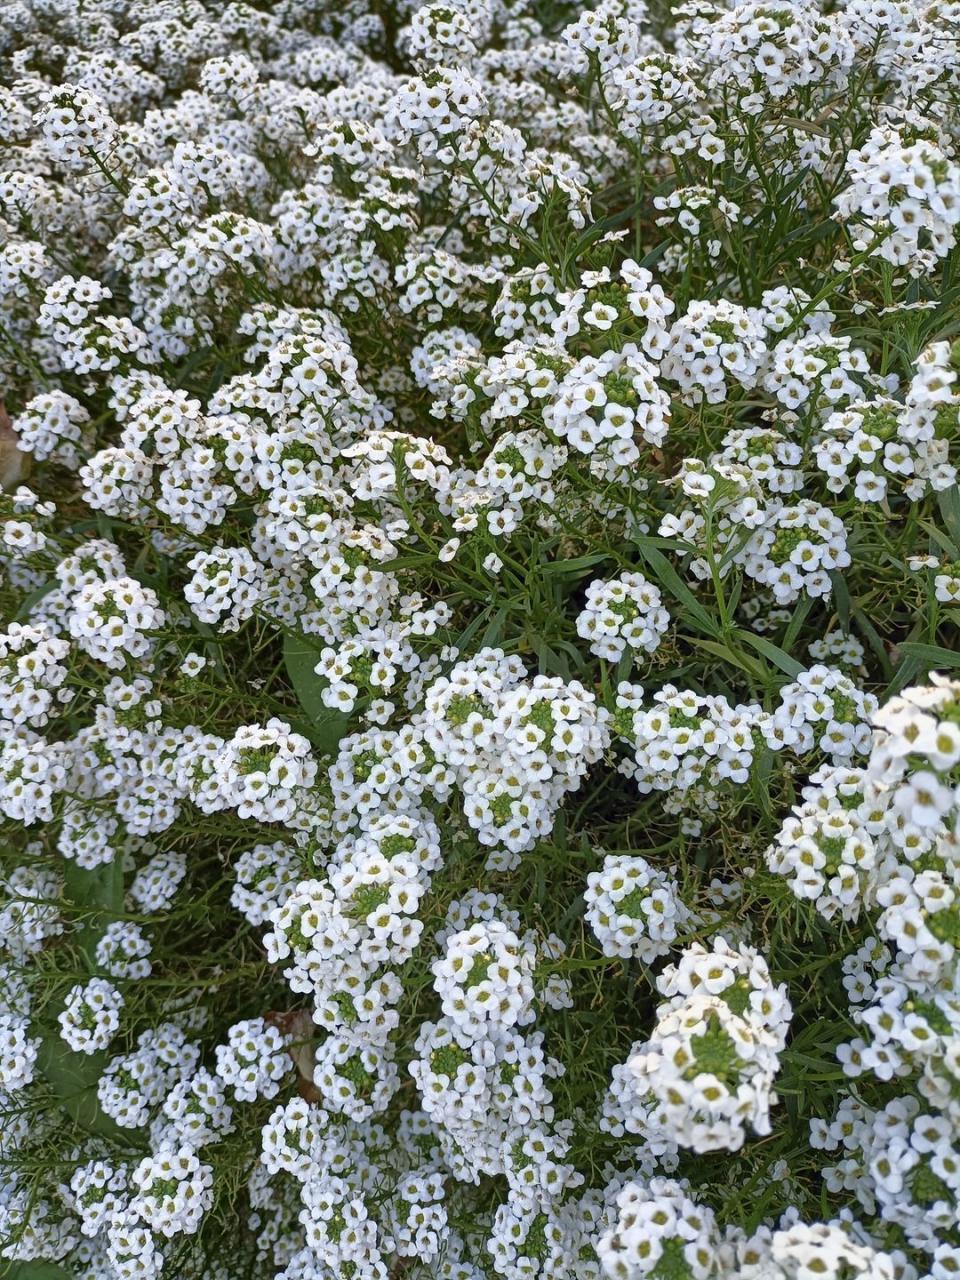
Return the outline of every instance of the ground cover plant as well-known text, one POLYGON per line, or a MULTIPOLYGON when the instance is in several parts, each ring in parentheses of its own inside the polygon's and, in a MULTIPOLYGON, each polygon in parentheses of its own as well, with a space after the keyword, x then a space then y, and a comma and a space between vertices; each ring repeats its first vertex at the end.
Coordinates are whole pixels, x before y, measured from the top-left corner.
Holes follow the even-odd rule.
POLYGON ((0 17, 0 1271, 12 1280, 949 1280, 960 1272, 960 287, 960 4, 947 0, 563 3, 559 0, 277 0, 5 0, 0 17))

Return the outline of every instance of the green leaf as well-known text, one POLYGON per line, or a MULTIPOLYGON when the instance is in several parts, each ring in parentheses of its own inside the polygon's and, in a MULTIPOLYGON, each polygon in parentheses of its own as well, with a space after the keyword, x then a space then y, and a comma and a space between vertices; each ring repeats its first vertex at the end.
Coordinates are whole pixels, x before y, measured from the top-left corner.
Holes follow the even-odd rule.
POLYGON ((943 519, 954 542, 960 547, 960 486, 956 484, 938 494, 938 504, 943 519))
POLYGON ((487 620, 493 607, 491 605, 476 615, 464 629, 454 642, 455 646, 461 651, 465 650, 470 642, 487 620))
POLYGON ((0 1280, 69 1280, 68 1273, 54 1263, 43 1261, 31 1261, 10 1264, 0 1269, 0 1280))
POLYGON ((75 1053, 60 1038, 59 1029, 48 1028, 42 1032, 38 1046, 37 1063, 43 1075, 56 1094, 60 1104, 74 1121, 89 1132, 120 1139, 125 1133, 101 1110, 97 1093, 97 1083, 111 1055, 106 1051, 90 1055, 75 1053))
POLYGON ((940 552, 945 554, 954 560, 960 558, 960 549, 955 541, 945 534, 934 525, 927 521, 921 519, 918 523, 927 533, 940 552))
POLYGON ((774 814, 769 792, 769 786, 775 752, 765 747, 759 753, 751 771, 750 782, 752 794, 756 802, 766 816, 772 819, 774 814))
POLYGON ((610 559, 608 555, 603 552, 565 560, 552 561, 542 566, 541 571, 544 577, 559 576, 578 573, 583 570, 610 559))
POLYGON ((898 646, 901 653, 904 657, 916 660, 929 670, 940 668, 954 669, 960 667, 960 651, 954 651, 935 645, 917 642, 905 642, 898 646))
POLYGON ((91 870, 82 869, 73 861, 66 861, 64 868, 64 881, 65 897, 80 918, 77 939, 91 972, 95 972, 94 953, 96 945, 107 924, 122 913, 124 896, 122 852, 110 862, 91 870))
POLYGON ((617 212, 593 224, 575 244, 569 260, 575 261, 593 244, 609 231, 614 230, 632 218, 642 207, 642 202, 636 201, 617 212))
POLYGON ((798 661, 776 645, 764 638, 760 637, 741 629, 737 629, 734 633, 738 639, 754 648, 776 666, 791 678, 795 678, 805 669, 803 664, 798 661))
MULTIPOLYGON (((107 1052, 87 1055, 71 1051, 59 1035, 59 1025, 42 1028, 38 1050, 38 1064, 42 1073, 57 1095, 62 1106, 75 1121, 88 1131, 108 1136, 122 1137, 122 1130, 101 1111, 97 1095, 97 1084, 109 1056, 107 1052)), ((96 970, 95 947, 107 924, 122 913, 124 901, 123 853, 119 851, 112 862, 90 870, 81 869, 72 860, 66 863, 64 871, 64 896, 79 924, 76 939, 92 975, 96 970)))
POLYGON ((808 596, 804 596, 794 609, 789 623, 782 639, 782 648, 789 653, 792 649, 813 606, 815 600, 808 596))
POLYGON ((530 637, 530 641, 537 655, 538 661, 539 673, 545 675, 558 675, 566 680, 570 680, 570 671, 569 664, 565 658, 553 648, 540 636, 530 637))
POLYGON ((919 676, 923 670, 923 662, 915 657, 907 657, 898 666, 894 676, 886 688, 882 701, 888 700, 897 694, 919 676))
POLYGON ((686 607, 687 615, 686 622, 695 621, 699 629, 708 635, 716 637, 720 634, 720 629, 707 611, 690 590, 660 551, 638 542, 638 552, 650 568, 659 583, 677 600, 686 607))
POLYGON ((954 651, 934 645, 919 642, 907 641, 897 646, 902 658, 885 693, 886 698, 892 697, 915 680, 923 677, 933 669, 960 669, 960 652, 954 651))
POLYGON ((724 661, 747 673, 754 679, 764 681, 764 675, 761 669, 756 665, 745 655, 737 653, 724 644, 720 642, 687 636, 682 636, 678 638, 695 647, 703 649, 724 661))
POLYGON ((305 732, 314 746, 324 753, 334 754, 341 738, 346 734, 350 721, 350 714, 328 708, 322 700, 322 693, 328 683, 316 673, 315 668, 320 658, 319 652, 308 638, 299 633, 289 632, 284 638, 284 661, 293 688, 305 716, 305 732))
POLYGON ((881 667, 886 677, 891 678, 893 670, 887 650, 882 639, 870 620, 861 608, 854 608, 853 613, 854 621, 880 662, 881 667))
POLYGON ((479 648, 495 646, 502 637, 504 623, 507 616, 506 608, 499 608, 484 632, 480 641, 479 648))
POLYGON ((27 595, 22 601, 13 620, 19 622, 27 620, 34 606, 55 588, 59 585, 56 579, 51 579, 27 595))
POLYGON ((660 242, 644 255, 639 264, 641 267, 652 268, 658 265, 672 243, 668 238, 660 242))
POLYGON ((435 558, 429 551, 424 551, 396 557, 380 567, 386 570, 393 571, 410 568, 422 568, 426 565, 435 563, 435 558))
POLYGON ((840 625, 845 634, 849 634, 850 627, 851 604, 849 591, 843 577, 836 571, 831 571, 829 575, 831 581, 834 600, 840 625))

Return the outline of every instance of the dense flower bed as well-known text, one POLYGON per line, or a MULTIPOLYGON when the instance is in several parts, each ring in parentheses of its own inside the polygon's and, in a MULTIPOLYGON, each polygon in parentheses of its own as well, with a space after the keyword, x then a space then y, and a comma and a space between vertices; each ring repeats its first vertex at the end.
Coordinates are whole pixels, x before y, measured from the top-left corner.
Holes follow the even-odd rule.
POLYGON ((960 689, 960 500, 956 470, 960 429, 960 5, 953 0, 603 1, 590 8, 560 0, 263 0, 4 0, 0 12, 0 1251, 9 1280, 950 1280, 960 1272, 960 689))

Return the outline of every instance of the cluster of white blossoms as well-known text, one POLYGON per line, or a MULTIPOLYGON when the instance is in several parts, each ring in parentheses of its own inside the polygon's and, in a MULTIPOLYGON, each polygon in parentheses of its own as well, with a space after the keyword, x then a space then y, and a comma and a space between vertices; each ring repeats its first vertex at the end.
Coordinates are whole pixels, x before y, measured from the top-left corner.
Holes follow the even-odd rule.
POLYGON ((149 652, 151 642, 147 633, 159 630, 165 621, 155 593, 130 577, 93 582, 82 587, 72 599, 69 620, 70 635, 79 648, 95 660, 113 669, 122 670, 130 659, 143 659, 149 652))
POLYGON ((864 693, 848 675, 838 668, 816 664, 780 690, 779 703, 764 733, 771 746, 790 748, 805 756, 815 749, 835 762, 867 753, 871 745, 870 718, 878 707, 874 695, 864 693))
POLYGON ((58 1019, 61 1029, 61 1037, 71 1049, 86 1054, 92 1054, 107 1047, 119 1027, 123 999, 119 991, 103 978, 92 978, 87 984, 74 986, 67 996, 64 1009, 58 1019))
MULTIPOLYGON (((397 1023, 395 1005, 403 989, 395 968, 411 959, 424 927, 417 910, 430 884, 430 874, 441 861, 439 834, 427 814, 417 811, 393 814, 383 811, 370 815, 364 832, 343 842, 326 880, 309 879, 287 884, 272 910, 256 913, 273 927, 264 940, 271 962, 290 961, 284 973, 292 989, 313 996, 313 1019, 320 1025, 352 1038, 355 1051, 382 1046, 397 1023)), ((262 869, 272 875, 272 855, 262 869)))
POLYGON ((227 742, 205 734, 186 746, 178 770, 193 801, 201 811, 208 813, 235 808, 239 817, 270 822, 290 823, 296 819, 298 797, 309 789, 316 776, 317 766, 310 749, 310 743, 303 735, 292 732, 289 724, 274 716, 265 724, 242 725, 227 742))
POLYGON ((0 706, 4 731, 12 733, 16 726, 24 725, 41 729, 57 711, 56 702, 61 701, 60 692, 69 672, 63 661, 72 651, 69 642, 51 633, 48 627, 14 623, 0 637, 0 706))
POLYGON ((777 602, 781 604, 791 603, 802 593, 816 597, 829 595, 832 589, 829 573, 847 567, 851 559, 847 546, 846 533, 842 520, 828 508, 804 498, 797 504, 781 508, 753 534, 744 551, 744 570, 759 583, 771 589, 777 602))
POLYGON ((873 888, 878 865, 877 852, 872 838, 870 814, 862 810, 863 769, 826 766, 814 773, 802 793, 804 800, 783 824, 766 858, 772 871, 788 877, 792 889, 798 897, 813 901, 818 911, 829 919, 839 913, 846 919, 856 919, 873 888))
POLYGON ((785 823, 769 856, 772 869, 791 876, 791 886, 829 916, 840 909, 849 920, 865 914, 872 923, 868 941, 844 961, 845 981, 859 1035, 836 1049, 846 1077, 891 1083, 892 1094, 869 1103, 851 1094, 839 1102, 834 1116, 811 1122, 811 1142, 815 1148, 840 1154, 838 1162, 823 1169, 826 1186, 852 1195, 872 1213, 901 1230, 911 1246, 929 1257, 933 1275, 947 1274, 959 1259, 955 1238, 960 1190, 956 1092, 960 1015, 955 996, 958 967, 956 916, 956 824, 960 794, 955 776, 960 755, 960 684, 936 677, 931 687, 906 690, 874 713, 872 748, 864 767, 853 770, 824 769, 812 777, 804 805, 785 823))
POLYGON ((501 847, 494 857, 499 864, 508 865, 552 829, 555 812, 567 792, 577 790, 591 765, 601 758, 609 743, 608 712, 579 681, 566 682, 560 677, 537 676, 525 681, 523 664, 498 649, 483 648, 470 659, 459 662, 425 689, 422 716, 416 718, 416 754, 402 752, 410 763, 392 767, 406 773, 423 762, 425 749, 434 763, 427 776, 411 783, 419 794, 427 785, 440 799, 454 785, 462 792, 464 816, 482 844, 501 847))
POLYGON ((769 717, 758 704, 730 705, 724 696, 702 695, 667 683, 653 695, 652 705, 645 704, 643 687, 623 682, 617 687, 614 730, 631 747, 631 755, 620 760, 620 770, 634 781, 641 792, 659 791, 671 793, 666 799, 682 805, 684 796, 700 786, 706 790, 726 782, 743 782, 748 778, 757 745, 756 738, 768 725, 769 717))
POLYGON ((669 624, 669 613, 662 605, 660 591, 640 574, 628 573, 610 582, 594 581, 587 589, 586 606, 577 619, 577 634, 590 642, 590 651, 609 662, 618 662, 627 649, 651 653, 658 647, 669 624))
POLYGON ((238 1101, 252 1101, 258 1097, 273 1098, 278 1091, 279 1083, 292 1065, 282 1034, 275 1026, 267 1024, 262 1017, 234 1024, 230 1027, 227 1043, 216 1047, 216 1074, 233 1092, 238 1101))
POLYGON ((616 1220, 599 1241, 598 1252, 605 1274, 613 1280, 638 1280, 680 1268, 694 1280, 704 1280, 719 1273, 717 1252, 721 1237, 713 1214, 690 1197, 685 1185, 665 1178, 655 1178, 645 1182, 627 1182, 616 1196, 616 1220))
POLYGON ((955 340, 960 220, 960 5, 954 0, 426 0, 0 1, 0 1273, 115 1280, 950 1280, 960 1268, 960 685, 951 680, 960 639, 960 345, 955 340))
POLYGON ((960 721, 956 717, 960 685, 941 678, 929 688, 908 691, 873 712, 869 755, 861 768, 825 767, 813 775, 803 793, 804 803, 786 820, 767 856, 772 870, 788 875, 797 896, 814 899, 818 909, 829 917, 839 910, 848 918, 856 918, 862 909, 874 911, 879 938, 892 946, 899 970, 907 980, 947 990, 956 964, 954 914, 955 886, 952 851, 957 838, 952 824, 959 799, 955 771, 960 759, 960 721))
POLYGON ((601 870, 589 873, 584 897, 586 905, 585 917, 606 955, 638 958, 648 964, 669 953, 679 934, 693 923, 693 918, 670 875, 653 867, 639 856, 608 856, 601 870))
POLYGON ((955 241, 960 215, 960 174, 945 153, 921 124, 906 120, 901 127, 874 127, 863 146, 848 155, 845 187, 837 202, 838 213, 860 231, 853 248, 873 252, 895 265, 906 266, 914 275, 930 269, 937 259, 945 257, 955 241))
POLYGON ((678 384, 683 397, 696 404, 703 400, 713 404, 726 398, 729 378, 747 389, 755 384, 767 352, 762 324, 743 307, 724 299, 715 303, 699 300, 690 304, 685 315, 672 324, 662 369, 663 375, 678 384))
POLYGON ((640 1280, 677 1273, 698 1280, 735 1276, 744 1280, 805 1280, 815 1277, 893 1280, 905 1269, 901 1251, 889 1253, 875 1246, 850 1216, 808 1224, 787 1220, 779 1230, 762 1227, 754 1233, 721 1228, 714 1214, 691 1197, 689 1184, 660 1176, 644 1181, 629 1181, 622 1186, 610 1211, 611 1223, 597 1245, 605 1275, 612 1280, 640 1280))
POLYGON ((644 1114, 643 1126, 661 1139, 701 1152, 740 1149, 748 1128, 761 1135, 770 1132, 770 1108, 777 1100, 773 1087, 790 1022, 791 1009, 784 985, 773 986, 764 959, 753 950, 737 951, 718 936, 709 950, 696 943, 686 949, 677 965, 666 968, 657 979, 657 989, 666 999, 658 1008, 651 1038, 636 1047, 628 1063, 638 1103, 644 1114))

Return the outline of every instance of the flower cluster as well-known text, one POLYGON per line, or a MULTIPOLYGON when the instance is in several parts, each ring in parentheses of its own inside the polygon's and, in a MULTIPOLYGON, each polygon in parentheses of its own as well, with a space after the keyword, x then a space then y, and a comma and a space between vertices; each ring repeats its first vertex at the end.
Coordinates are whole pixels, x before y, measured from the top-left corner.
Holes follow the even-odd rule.
POLYGON ((607 956, 635 957, 649 964, 669 952, 683 926, 691 922, 691 914, 669 875, 653 867, 641 857, 607 855, 601 870, 589 873, 584 897, 586 905, 585 917, 607 956))
POLYGON ((662 605, 659 591, 640 574, 625 574, 619 579, 608 582, 593 582, 588 586, 586 607, 577 620, 577 633, 584 639, 590 641, 590 651, 608 661, 617 662, 627 649, 651 653, 657 648, 669 624, 669 614, 662 605))
POLYGON ((656 987, 667 998, 658 1008, 651 1040, 638 1045, 628 1064, 643 1115, 643 1128, 676 1144, 701 1152, 740 1149, 748 1126, 759 1135, 770 1132, 769 1109, 777 1100, 772 1088, 792 1013, 785 987, 772 985, 765 961, 755 952, 735 950, 719 936, 710 951, 697 944, 685 950, 678 965, 663 970, 656 987))

